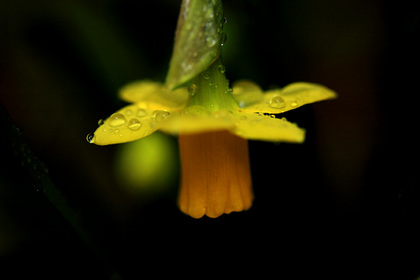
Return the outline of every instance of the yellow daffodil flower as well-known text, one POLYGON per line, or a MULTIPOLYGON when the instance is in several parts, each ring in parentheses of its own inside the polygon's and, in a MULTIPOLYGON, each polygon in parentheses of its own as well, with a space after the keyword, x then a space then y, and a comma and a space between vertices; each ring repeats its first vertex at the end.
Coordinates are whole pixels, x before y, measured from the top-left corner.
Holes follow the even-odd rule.
POLYGON ((220 59, 221 47, 227 38, 223 30, 224 19, 221 0, 183 0, 175 37, 175 44, 165 84, 149 81, 138 81, 123 87, 120 92, 120 97, 131 104, 117 111, 104 121, 100 121, 100 125, 95 132, 87 136, 88 142, 103 145, 122 143, 137 140, 149 135, 157 130, 170 134, 179 136, 179 142, 182 174, 178 204, 181 211, 195 218, 207 217, 217 217, 225 213, 246 210, 251 207, 253 199, 247 139, 277 142, 289 142, 300 143, 304 141, 306 131, 283 118, 277 118, 276 115, 299 107, 303 105, 336 97, 334 92, 320 85, 300 82, 289 85, 281 89, 271 90, 264 93, 259 86, 250 81, 240 81, 235 83, 231 89, 225 75, 225 68, 220 59))
POLYGON ((204 71, 195 77, 188 86, 172 90, 160 83, 149 81, 140 81, 129 84, 120 90, 120 97, 131 104, 116 112, 100 124, 94 134, 89 134, 87 140, 91 143, 102 145, 121 143, 137 140, 147 136, 157 130, 179 136, 179 140, 182 174, 182 180, 178 203, 181 211, 195 218, 204 216, 217 217, 225 213, 250 209, 253 200, 247 139, 277 142, 303 143, 305 136, 305 130, 283 118, 278 118, 274 115, 294 109, 306 104, 336 97, 334 92, 320 85, 301 82, 292 84, 280 89, 271 90, 264 93, 259 86, 249 81, 238 81, 231 89, 225 76, 225 68, 219 58, 204 71))

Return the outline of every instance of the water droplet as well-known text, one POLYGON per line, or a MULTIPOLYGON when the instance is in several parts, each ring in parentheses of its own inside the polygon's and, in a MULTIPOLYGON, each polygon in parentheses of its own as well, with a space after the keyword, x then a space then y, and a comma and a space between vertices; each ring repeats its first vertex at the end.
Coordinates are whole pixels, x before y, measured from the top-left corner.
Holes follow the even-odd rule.
POLYGON ((204 24, 203 27, 204 34, 207 47, 211 48, 215 46, 217 42, 219 34, 218 35, 217 24, 216 26, 214 19, 213 21, 214 14, 213 9, 209 9, 207 15, 206 13, 207 20, 204 24))
POLYGON ((89 133, 86 137, 87 142, 92 143, 96 142, 95 141, 95 137, 94 133, 89 133))
POLYGON ((104 120, 103 119, 99 119, 98 122, 98 126, 102 126, 104 124, 104 120))
POLYGON ((226 72, 226 67, 223 65, 219 65, 218 68, 219 70, 222 74, 226 72))
POLYGON ((125 112, 126 117, 127 116, 131 116, 132 115, 132 111, 129 109, 128 108, 125 112))
POLYGON ((140 121, 134 118, 132 119, 128 122, 128 128, 131 130, 135 131, 139 129, 142 125, 140 121))
POLYGON ((234 82, 232 95, 237 102, 240 107, 243 108, 254 104, 260 102, 263 98, 263 94, 261 88, 257 85, 252 82, 246 81, 239 81, 235 83, 234 82))
POLYGON ((193 84, 192 84, 188 87, 188 91, 190 95, 190 96, 194 96, 197 90, 197 85, 193 84))
POLYGON ((122 125, 126 123, 126 120, 124 116, 120 113, 116 113, 112 115, 111 116, 109 121, 109 125, 113 127, 121 126, 122 125))
POLYGON ((136 115, 138 116, 136 117, 143 117, 147 115, 147 113, 145 109, 139 108, 136 115))
POLYGON ((227 40, 227 35, 224 31, 221 36, 222 36, 221 39, 220 45, 222 48, 225 44, 227 40))
POLYGON ((203 79, 207 80, 211 78, 210 77, 208 73, 206 72, 202 72, 202 74, 201 74, 203 78, 203 79))
POLYGON ((298 106, 298 102, 296 101, 292 101, 290 104, 291 107, 297 107, 298 106))
POLYGON ((285 107, 286 106, 285 102, 283 98, 279 96, 274 96, 270 101, 270 102, 269 106, 276 109, 281 109, 285 107))
POLYGON ((232 94, 233 93, 233 89, 232 88, 228 88, 225 92, 229 94, 232 94))
POLYGON ((119 129, 115 129, 114 132, 116 134, 118 134, 120 132, 119 129))
POLYGON ((170 113, 166 111, 160 110, 155 112, 155 121, 157 122, 161 122, 165 120, 169 117, 170 113))

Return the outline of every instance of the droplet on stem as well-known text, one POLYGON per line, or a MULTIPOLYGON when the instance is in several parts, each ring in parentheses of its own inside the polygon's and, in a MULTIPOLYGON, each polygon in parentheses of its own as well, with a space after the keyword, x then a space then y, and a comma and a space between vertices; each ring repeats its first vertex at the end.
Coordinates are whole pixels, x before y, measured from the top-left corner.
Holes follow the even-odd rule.
POLYGON ((222 74, 226 72, 226 67, 225 66, 221 64, 221 65, 218 66, 218 68, 220 72, 221 74, 222 72, 222 74))
POLYGON ((227 35, 224 31, 221 36, 222 36, 221 39, 220 45, 222 48, 225 44, 227 40, 227 35))
POLYGON ((202 72, 201 74, 203 78, 203 79, 207 80, 211 78, 210 77, 208 73, 206 72, 202 72))
POLYGON ((197 90, 197 85, 193 84, 192 84, 188 87, 188 91, 190 95, 190 96, 194 96, 197 90))

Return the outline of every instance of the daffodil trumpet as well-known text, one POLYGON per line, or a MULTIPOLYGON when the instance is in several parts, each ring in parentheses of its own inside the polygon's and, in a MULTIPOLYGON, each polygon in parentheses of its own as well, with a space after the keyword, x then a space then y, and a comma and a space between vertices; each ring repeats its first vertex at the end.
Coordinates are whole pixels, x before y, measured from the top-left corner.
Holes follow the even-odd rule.
POLYGON ((181 187, 178 200, 180 210, 194 218, 200 218, 205 215, 212 218, 218 217, 221 215, 246 210, 251 207, 253 198, 247 140, 234 135, 226 131, 217 131, 195 134, 180 134, 179 138, 182 172, 181 187))

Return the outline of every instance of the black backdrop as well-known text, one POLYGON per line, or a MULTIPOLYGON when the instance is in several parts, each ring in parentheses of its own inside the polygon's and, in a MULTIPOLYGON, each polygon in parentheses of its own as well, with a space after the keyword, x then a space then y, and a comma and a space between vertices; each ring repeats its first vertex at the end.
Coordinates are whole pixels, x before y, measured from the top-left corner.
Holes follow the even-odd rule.
POLYGON ((128 279, 145 277, 149 274, 200 277, 211 275, 243 276, 253 272, 288 279, 315 277, 342 279, 415 279, 420 273, 418 247, 419 194, 415 112, 418 55, 419 15, 413 4, 403 1, 391 4, 386 1, 236 1, 225 1, 227 42, 223 48, 223 58, 230 81, 244 78, 253 80, 266 89, 298 81, 318 82, 334 89, 339 95, 338 99, 308 106, 287 113, 286 117, 307 129, 307 140, 303 145, 278 144, 249 141, 255 199, 252 210, 211 219, 194 220, 180 213, 176 206, 178 178, 173 179, 173 187, 147 202, 126 192, 114 170, 118 146, 99 147, 87 144, 85 134, 94 131, 98 118, 104 118, 125 104, 117 98, 117 90, 126 83, 136 79, 164 80, 172 48, 173 38, 180 1, 140 1, 126 0, 86 1, 7 1, 0 2, 0 88, 2 107, 2 168, 0 172, 0 240, 1 274, 6 275, 10 269, 15 277, 29 275, 52 279, 105 279, 110 277, 128 279), (49 179, 61 193, 86 235, 84 239, 45 195, 40 177, 49 179), (40 167, 48 172, 33 170, 40 167))

